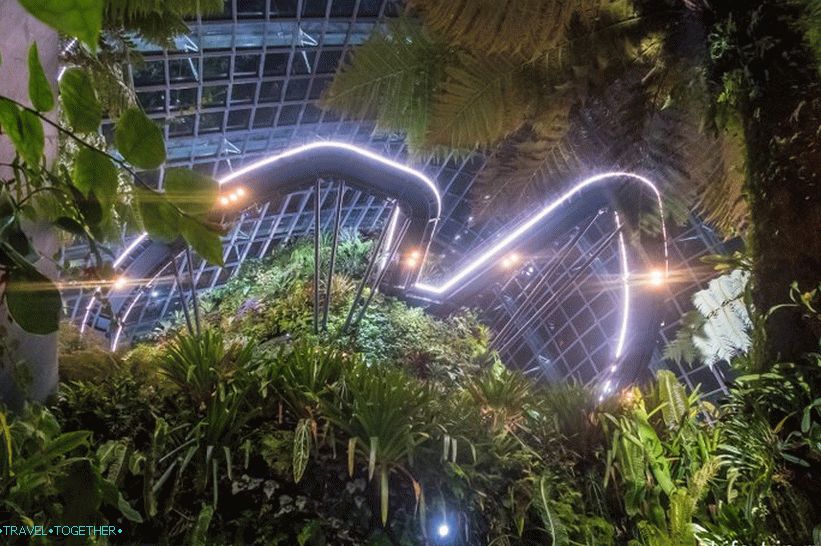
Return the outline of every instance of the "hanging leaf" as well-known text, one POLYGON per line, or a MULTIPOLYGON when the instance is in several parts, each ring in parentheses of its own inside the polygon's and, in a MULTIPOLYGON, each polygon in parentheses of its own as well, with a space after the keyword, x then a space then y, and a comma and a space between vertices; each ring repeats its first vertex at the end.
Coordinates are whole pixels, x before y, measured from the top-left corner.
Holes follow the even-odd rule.
POLYGON ((98 40, 102 27, 104 0, 19 0, 21 5, 36 18, 59 31, 68 35, 75 36, 89 46, 92 50, 96 50, 98 40))
POLYGON ((99 102, 89 74, 81 68, 70 68, 65 71, 59 82, 60 97, 64 111, 72 128, 79 132, 96 132, 102 120, 102 108, 99 102))
POLYGON ((83 147, 78 153, 74 162, 72 177, 74 185, 87 197, 92 190, 103 206, 104 210, 108 210, 116 200, 118 185, 118 176, 116 167, 109 157, 94 149, 83 147))
POLYGON ((44 146, 44 134, 41 121, 34 113, 21 109, 12 102, 0 96, 0 126, 14 146, 17 152, 24 161, 31 165, 39 165, 42 158, 44 146))
POLYGON ((201 510, 198 516, 194 527, 192 530, 191 539, 189 543, 193 546, 206 546, 208 543, 208 539, 207 532, 211 522, 214 512, 213 506, 209 505, 204 505, 201 510))
POLYGON ((381 519, 383 527, 386 524, 388 515, 389 503, 389 485, 388 472, 386 468, 382 467, 380 470, 380 497, 381 519))
POLYGON ((28 60, 29 80, 28 85, 29 97, 34 108, 39 111, 44 112, 52 110, 54 106, 54 99, 51 86, 45 74, 39 59, 37 44, 35 41, 30 47, 28 55, 28 60))
POLYGON ((348 449, 347 453, 348 461, 348 473, 350 477, 353 477, 354 473, 355 447, 356 449, 356 438, 350 438, 348 441, 348 449))
POLYGON ((138 210, 142 221, 143 227, 153 239, 169 242, 176 240, 180 234, 179 230, 180 218, 179 212, 164 199, 161 195, 146 189, 139 189, 135 192, 138 210))
POLYGON ((10 272, 5 291, 6 303, 11 316, 23 330, 30 333, 44 335, 57 331, 62 307, 62 302, 59 291, 53 282, 32 268, 15 268, 10 272))
POLYGON ((158 167, 165 161, 166 153, 162 130, 138 108, 134 107, 125 111, 118 121, 115 130, 115 145, 126 160, 134 166, 144 169, 153 169, 158 167))
POLYGON ((310 454, 311 443, 310 432, 310 419, 301 419, 298 423, 294 435, 292 461, 294 482, 298 483, 301 479, 307 466, 310 454))
POLYGON ((378 444, 378 437, 371 437, 370 440, 369 463, 368 464, 368 476, 369 482, 372 478, 375 470, 378 444))
POLYGON ((218 232, 210 228, 201 221, 187 217, 180 216, 178 221, 181 235, 200 256, 212 264, 222 266, 224 262, 222 242, 218 232))
POLYGON ((166 171, 164 182, 164 188, 166 196, 170 201, 182 210, 191 214, 205 214, 213 208, 219 193, 219 184, 212 178, 201 174, 191 169, 177 168, 171 168, 166 171))

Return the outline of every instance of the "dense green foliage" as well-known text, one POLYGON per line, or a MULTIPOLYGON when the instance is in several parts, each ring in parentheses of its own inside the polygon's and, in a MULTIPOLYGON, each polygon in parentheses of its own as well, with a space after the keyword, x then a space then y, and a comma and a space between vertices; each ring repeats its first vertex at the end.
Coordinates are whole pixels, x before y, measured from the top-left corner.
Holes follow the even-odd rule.
MULTIPOLYGON (((809 543, 820 512, 814 492, 821 455, 821 357, 811 354, 802 362, 778 365, 769 373, 739 377, 729 399, 716 406, 683 389, 670 372, 660 372, 654 385, 626 390, 599 406, 590 391, 572 386, 544 386, 504 368, 488 351, 484 331, 470 315, 442 320, 379 295, 355 335, 310 334, 310 244, 297 244, 266 261, 250 265, 204 304, 206 326, 200 335, 186 334, 174 323, 128 353, 111 356, 66 330, 60 394, 49 409, 31 406, 19 415, 3 414, 3 440, 15 462, 1 484, 14 504, 5 521, 64 521, 72 501, 64 500, 76 464, 96 478, 100 491, 82 502, 91 520, 114 522, 142 543, 195 544, 438 544, 437 527, 447 521, 453 544, 628 544, 649 546, 742 543, 809 543), (24 489, 26 462, 65 456, 50 472, 68 476, 34 473, 30 479, 48 479, 49 488, 24 489), (47 430, 35 444, 26 438, 36 430, 47 430), (58 438, 64 450, 49 448, 58 438)), ((368 244, 354 239, 343 243, 340 286, 352 284, 368 244)), ((345 306, 333 305, 332 326, 345 306)))
MULTIPOLYGON (((124 106, 121 111, 106 110, 95 88, 94 71, 86 67, 69 67, 59 80, 58 101, 41 65, 36 42, 31 46, 27 57, 30 106, 0 95, 0 129, 17 153, 10 164, 4 164, 0 195, 0 282, 1 296, 13 320, 29 333, 44 334, 57 330, 62 303, 56 285, 34 266, 40 259, 54 260, 54 256, 43 256, 29 238, 29 224, 53 226, 53 236, 78 237, 87 241, 95 267, 85 270, 86 280, 107 281, 113 273, 111 254, 105 244, 116 241, 123 228, 144 228, 156 239, 173 241, 181 237, 206 259, 221 264, 219 227, 206 218, 217 199, 217 182, 188 169, 168 169, 165 182, 172 191, 159 192, 148 186, 134 169, 153 169, 165 163, 166 151, 161 129, 134 104, 124 106), (97 142, 104 114, 116 117, 115 132, 116 155, 97 142), (60 136, 59 157, 46 157, 44 124, 53 128, 60 136), (59 103, 63 120, 47 115, 59 103)), ((55 28, 80 38, 90 59, 95 59, 98 38, 102 29, 103 1, 73 3, 24 1, 22 5, 34 15, 55 28)), ((108 6, 107 17, 129 25, 149 13, 173 12, 165 3, 132 2, 108 6)))

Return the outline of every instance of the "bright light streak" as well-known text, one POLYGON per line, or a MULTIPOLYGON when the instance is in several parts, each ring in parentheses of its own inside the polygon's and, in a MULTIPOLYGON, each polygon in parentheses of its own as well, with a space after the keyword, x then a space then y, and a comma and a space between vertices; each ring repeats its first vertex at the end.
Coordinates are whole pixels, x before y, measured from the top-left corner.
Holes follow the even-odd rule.
MULTIPOLYGON (((626 246, 623 232, 619 232, 619 250, 622 274, 622 287, 623 291, 622 302, 622 318, 614 356, 617 361, 621 356, 624 350, 630 313, 630 287, 629 283, 630 273, 626 246)), ((617 211, 614 215, 617 229, 621 228, 621 222, 617 211)), ((666 238, 665 240, 665 250, 666 248, 666 238)))
POLYGON ((626 172, 607 172, 590 177, 580 182, 515 229, 501 240, 469 263, 444 283, 437 285, 433 285, 422 282, 415 283, 415 288, 424 291, 436 294, 443 294, 454 288, 471 274, 501 253, 514 242, 530 230, 546 217, 581 191, 589 186, 608 179, 629 178, 648 186, 656 195, 658 204, 664 242, 665 268, 667 263, 667 238, 661 194, 653 182, 642 176, 626 172))
POLYGON ((262 159, 232 173, 220 180, 219 184, 225 184, 259 168, 308 151, 325 148, 334 149, 340 149, 352 152, 413 176, 420 180, 430 188, 436 198, 437 204, 436 218, 441 215, 441 196, 434 182, 422 173, 412 168, 379 155, 369 150, 342 142, 326 141, 320 141, 293 148, 281 153, 262 159))
MULTIPOLYGON (((435 183, 421 172, 365 149, 350 144, 339 142, 327 141, 325 142, 317 142, 301 146, 262 159, 228 175, 218 181, 218 185, 223 185, 261 167, 269 165, 283 159, 316 149, 326 148, 347 150, 413 176, 428 186, 433 193, 437 203, 436 218, 440 216, 442 207, 441 196, 435 183)), ((114 261, 114 267, 119 266, 134 249, 147 237, 147 233, 144 232, 127 247, 123 251, 114 261)), ((226 202, 220 199, 220 203, 224 205, 237 200, 237 196, 245 195, 246 189, 238 188, 235 193, 228 196, 226 202)), ((86 310, 81 328, 81 334, 85 329, 85 324, 96 300, 93 296, 86 310)), ((394 219, 398 218, 399 208, 397 207, 394 219)), ((130 309, 129 307, 121 321, 124 321, 130 309)), ((116 342, 113 342, 112 350, 116 349, 116 342)), ((119 330, 115 338, 119 339, 119 330)))
POLYGON ((652 286, 657 287, 664 285, 665 277, 664 272, 657 269, 653 269, 649 274, 649 281, 652 286))
POLYGON ((126 286, 128 280, 124 277, 119 277, 113 282, 112 287, 115 289, 120 289, 126 286))

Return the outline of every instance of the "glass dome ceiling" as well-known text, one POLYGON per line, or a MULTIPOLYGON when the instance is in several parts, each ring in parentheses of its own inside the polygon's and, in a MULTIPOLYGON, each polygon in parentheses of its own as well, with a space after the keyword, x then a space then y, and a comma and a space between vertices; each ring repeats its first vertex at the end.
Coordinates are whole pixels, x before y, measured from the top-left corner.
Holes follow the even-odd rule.
MULTIPOLYGON (((165 129, 169 166, 188 166, 219 179, 270 154, 321 140, 352 143, 420 170, 437 183, 444 206, 430 251, 443 273, 451 271, 533 212, 525 209, 516 217, 474 219, 468 197, 486 162, 483 154, 409 157, 402 135, 377 133, 369 120, 347 119, 318 107, 317 101, 348 53, 400 12, 401 3, 391 0, 229 0, 222 15, 190 23, 190 33, 177 39, 171 51, 140 43, 145 62, 127 67, 143 109, 165 129)), ((614 243, 602 248, 581 271, 579 266, 613 230, 611 214, 576 238, 579 228, 565 230, 521 258, 521 263, 508 274, 496 275, 474 300, 490 327, 503 334, 497 346, 506 361, 551 380, 571 380, 586 383, 601 375, 612 359, 620 309, 619 256, 614 243), (567 284, 560 299, 541 311, 550 296, 545 286, 567 284)), ((192 282, 199 292, 215 288, 228 280, 245 260, 266 256, 279 244, 311 233, 316 195, 311 187, 247 208, 224 239, 225 266, 219 269, 194 257, 189 276, 167 275, 130 296, 127 317, 114 317, 86 291, 66 294, 69 319, 120 343, 136 340, 181 308, 192 282)), ((681 278, 666 289, 659 334, 646 341, 652 367, 670 366, 692 387, 701 382, 708 391, 723 388, 721 376, 704 367, 686 368, 662 360, 659 348, 675 334, 678 319, 688 307, 690 294, 700 285, 699 256, 719 252, 722 244, 710 229, 693 217, 686 227, 674 229, 670 238, 670 265, 681 278)), ((374 233, 388 223, 390 205, 385 200, 356 189, 344 194, 342 224, 345 231, 374 233)), ((321 216, 329 221, 336 193, 330 182, 319 193, 321 216)), ((148 242, 131 238, 122 241, 122 248, 133 248, 120 267, 140 259, 148 242)), ((78 265, 88 258, 85 247, 66 248, 66 258, 78 265)), ((145 179, 161 188, 163 169, 143 175, 145 179)), ((181 272, 187 271, 184 255, 175 262, 181 272)), ((579 217, 577 224, 583 228, 592 218, 579 217)))

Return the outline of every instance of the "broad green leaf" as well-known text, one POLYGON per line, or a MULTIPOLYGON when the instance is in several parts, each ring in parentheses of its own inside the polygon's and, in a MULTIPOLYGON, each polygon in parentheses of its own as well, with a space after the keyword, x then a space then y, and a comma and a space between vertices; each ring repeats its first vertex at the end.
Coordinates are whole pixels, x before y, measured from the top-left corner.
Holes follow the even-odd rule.
POLYGON ((348 473, 350 477, 353 477, 354 473, 355 451, 356 445, 356 437, 348 439, 348 450, 347 454, 348 462, 348 473))
POLYGON ((204 505, 201 510, 198 516, 194 527, 192 530, 191 539, 188 543, 192 546, 206 546, 208 543, 208 537, 207 532, 211 522, 214 512, 213 506, 209 505, 204 505))
POLYGON ((104 210, 108 210, 116 200, 118 185, 118 177, 117 170, 111 159, 101 152, 90 148, 82 147, 75 158, 72 174, 73 183, 86 197, 92 190, 103 206, 104 210))
POLYGON ((381 518, 383 526, 386 524, 388 515, 389 505, 389 486, 388 471, 383 466, 380 471, 380 496, 381 518))
POLYGON ((51 86, 45 74, 39 59, 37 44, 35 41, 30 47, 28 55, 28 62, 29 78, 28 87, 30 100, 35 109, 42 112, 50 111, 54 106, 54 98, 51 86))
POLYGON ((82 446, 88 446, 90 441, 90 431, 74 431, 61 434, 49 442, 43 449, 32 456, 27 458, 14 468, 15 472, 20 474, 24 474, 40 467, 49 467, 53 466, 57 459, 69 453, 75 449, 82 446))
POLYGON ((97 42, 101 31, 103 18, 104 0, 19 0, 20 4, 35 17, 59 31, 68 35, 77 37, 93 50, 97 49, 97 42))
POLYGON ((15 269, 10 273, 5 293, 7 306, 12 318, 26 332, 43 335, 57 331, 62 305, 60 294, 56 286, 47 278, 32 268, 28 270, 15 269))
POLYGON ((139 188, 136 192, 137 206, 144 228, 152 238, 167 242, 175 241, 179 236, 180 218, 179 212, 165 200, 163 196, 155 192, 139 188))
POLYGON ((372 479, 376 464, 377 451, 378 447, 378 437, 371 437, 370 440, 369 461, 368 466, 368 477, 369 481, 372 479))
POLYGON ((158 167, 165 161, 166 155, 165 146, 161 129, 138 108, 129 108, 118 120, 115 130, 115 145, 126 160, 134 166, 144 169, 153 169, 158 167))
POLYGON ((65 71, 59 82, 60 96, 66 116, 72 128, 79 132, 93 132, 97 131, 102 120, 102 108, 99 102, 91 79, 86 71, 80 68, 71 68, 65 71))
POLYGON ((219 184, 213 179, 190 169, 178 168, 171 168, 166 171, 164 182, 164 188, 167 198, 180 209, 191 214, 205 214, 212 209, 218 196, 219 184))
POLYGON ((180 232, 183 237, 198 254, 207 261, 213 264, 223 266, 223 249, 220 234, 197 220, 181 216, 179 220, 180 232))
POLYGON ((310 420, 306 419, 301 419, 298 423, 295 431, 294 438, 292 458, 293 476, 296 483, 300 481, 304 473, 307 466, 310 454, 310 420))
POLYGON ((32 112, 21 109, 11 101, 0 97, 0 126, 11 141, 20 157, 27 163, 31 165, 39 165, 41 161, 44 147, 44 134, 41 120, 32 112))

